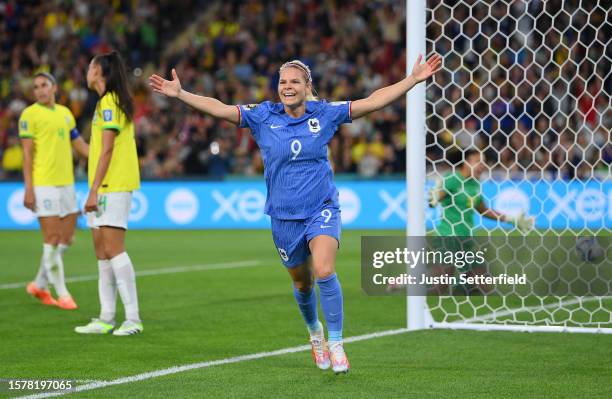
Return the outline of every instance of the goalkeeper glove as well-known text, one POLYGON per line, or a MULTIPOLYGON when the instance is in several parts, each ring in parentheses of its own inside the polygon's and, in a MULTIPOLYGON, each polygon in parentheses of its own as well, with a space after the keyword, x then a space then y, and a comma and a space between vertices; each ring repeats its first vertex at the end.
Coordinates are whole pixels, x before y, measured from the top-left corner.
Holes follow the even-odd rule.
POLYGON ((442 180, 436 177, 434 186, 430 189, 429 194, 428 202, 430 207, 434 208, 439 204, 440 198, 442 194, 442 180))
POLYGON ((533 229, 535 221, 534 217, 529 217, 525 215, 525 212, 521 212, 520 214, 514 217, 507 217, 507 221, 515 226, 520 232, 525 234, 529 232, 533 229))

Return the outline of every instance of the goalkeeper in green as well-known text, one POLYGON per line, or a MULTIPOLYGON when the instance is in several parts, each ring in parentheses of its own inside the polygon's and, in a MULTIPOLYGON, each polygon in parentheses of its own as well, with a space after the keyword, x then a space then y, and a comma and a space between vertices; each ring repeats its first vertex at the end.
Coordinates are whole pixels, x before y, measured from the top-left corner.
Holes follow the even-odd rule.
POLYGON ((442 217, 436 231, 439 236, 474 236, 474 212, 478 211, 481 215, 489 218, 513 224, 521 233, 528 233, 533 227, 533 218, 529 218, 522 213, 514 217, 504 214, 487 207, 482 199, 481 192, 481 186, 478 178, 486 166, 483 162, 481 152, 475 149, 467 149, 464 154, 464 160, 455 172, 447 174, 442 181, 438 181, 434 188, 430 191, 429 202, 431 207, 435 207, 439 204, 442 208, 442 217))
MULTIPOLYGON (((474 149, 467 149, 464 154, 463 161, 455 171, 445 176, 442 180, 437 182, 434 188, 430 191, 429 202, 431 207, 442 206, 442 218, 436 229, 437 236, 448 238, 437 241, 445 250, 462 251, 473 251, 475 244, 472 238, 475 232, 474 219, 474 212, 479 212, 482 216, 514 225, 521 233, 526 234, 533 228, 534 220, 522 213, 516 216, 510 216, 487 207, 482 198, 481 191, 481 185, 478 179, 486 166, 483 162, 481 151, 474 149)), ((467 264, 462 267, 448 268, 442 271, 442 274, 454 274, 455 269, 460 273, 465 273, 469 275, 482 275, 487 273, 485 266, 467 264)), ((439 294, 449 289, 447 286, 435 286, 434 291, 439 294)), ((491 287, 481 285, 477 287, 483 292, 489 292, 491 287)))

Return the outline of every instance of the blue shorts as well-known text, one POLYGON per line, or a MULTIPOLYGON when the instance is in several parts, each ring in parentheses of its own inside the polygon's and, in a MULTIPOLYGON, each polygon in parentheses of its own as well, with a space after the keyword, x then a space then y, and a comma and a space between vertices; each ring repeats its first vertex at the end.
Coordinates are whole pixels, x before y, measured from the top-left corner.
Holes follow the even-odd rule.
POLYGON ((272 233, 274 243, 277 249, 282 262, 287 268, 292 268, 304 263, 310 255, 309 242, 314 238, 321 235, 331 236, 340 242, 341 224, 340 209, 335 207, 327 207, 317 214, 306 219, 296 220, 271 219, 272 233))

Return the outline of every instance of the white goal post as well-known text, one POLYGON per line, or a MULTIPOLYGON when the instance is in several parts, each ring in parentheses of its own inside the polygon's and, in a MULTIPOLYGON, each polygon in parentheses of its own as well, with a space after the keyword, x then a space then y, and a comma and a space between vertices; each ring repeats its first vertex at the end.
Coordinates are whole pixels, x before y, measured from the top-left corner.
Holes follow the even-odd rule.
MULTIPOLYGON (((542 237, 591 236, 609 236, 612 216, 612 178, 610 167, 612 152, 611 122, 612 45, 608 31, 612 28, 611 14, 602 1, 554 0, 406 0, 406 66, 408 74, 418 55, 442 54, 443 70, 425 84, 418 85, 406 95, 406 129, 407 237, 420 237, 427 235, 427 221, 440 216, 439 210, 428 209, 425 186, 455 170, 466 149, 481 150, 487 166, 479 181, 499 191, 489 197, 489 206, 507 213, 517 212, 517 206, 536 218, 536 230, 530 234, 542 237), (589 209, 569 207, 583 196, 592 195, 589 209), (503 188, 520 196, 519 201, 510 196, 502 198, 503 188), (602 216, 591 208, 598 204, 604 209, 602 216)), ((407 296, 407 329, 412 330, 431 328, 551 332, 612 333, 612 295, 592 294, 588 291, 570 295, 514 295, 511 300, 502 296, 407 296)), ((513 233, 509 225, 485 223, 478 218, 476 228, 511 237, 513 233)), ((570 263, 589 263, 583 259, 576 260, 576 249, 558 244, 570 263)), ((533 265, 538 263, 536 248, 529 258, 533 265)), ((604 245, 604 257, 606 262, 609 246, 604 245)))

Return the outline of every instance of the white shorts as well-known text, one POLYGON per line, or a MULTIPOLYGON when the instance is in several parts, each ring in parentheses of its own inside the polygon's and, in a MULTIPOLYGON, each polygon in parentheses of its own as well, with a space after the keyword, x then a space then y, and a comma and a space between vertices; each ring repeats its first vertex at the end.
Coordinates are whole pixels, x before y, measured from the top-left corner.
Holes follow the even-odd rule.
POLYGON ((91 212, 87 214, 87 223, 88 227, 97 229, 97 228, 105 226, 121 228, 127 230, 129 214, 130 214, 132 194, 131 192, 112 192, 110 193, 98 194, 98 212, 91 212))
POLYGON ((34 188, 36 211, 37 217, 48 217, 57 216, 61 218, 71 214, 79 213, 74 185, 67 185, 65 186, 35 186, 34 188))

